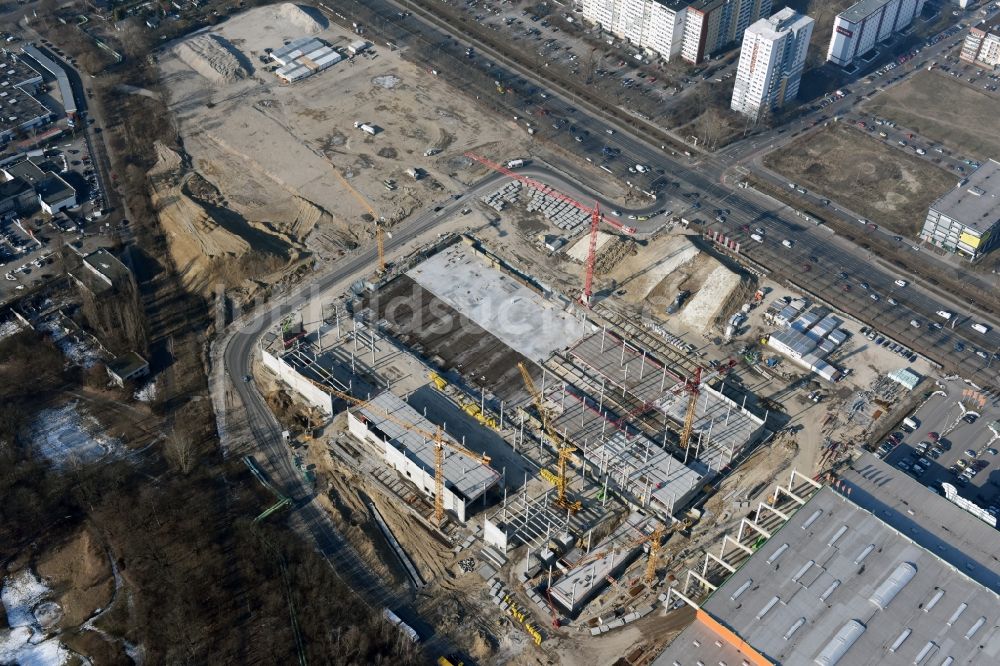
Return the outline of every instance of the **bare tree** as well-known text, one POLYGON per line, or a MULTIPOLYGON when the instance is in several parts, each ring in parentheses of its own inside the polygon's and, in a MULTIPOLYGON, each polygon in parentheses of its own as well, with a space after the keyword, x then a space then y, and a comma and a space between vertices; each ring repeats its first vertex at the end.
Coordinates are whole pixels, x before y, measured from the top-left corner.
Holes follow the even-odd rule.
POLYGON ((197 456, 195 443, 186 428, 175 425, 168 434, 164 443, 164 455, 173 467, 183 475, 188 475, 194 468, 197 456))

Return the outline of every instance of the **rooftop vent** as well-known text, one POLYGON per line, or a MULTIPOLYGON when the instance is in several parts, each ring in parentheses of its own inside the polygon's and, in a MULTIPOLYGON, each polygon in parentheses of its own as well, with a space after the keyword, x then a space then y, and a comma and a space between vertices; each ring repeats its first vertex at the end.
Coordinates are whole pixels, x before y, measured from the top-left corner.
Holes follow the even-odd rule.
POLYGON ((879 608, 885 610, 894 597, 905 587, 916 574, 916 569, 911 563, 903 562, 896 567, 896 568, 871 595, 869 600, 879 608))

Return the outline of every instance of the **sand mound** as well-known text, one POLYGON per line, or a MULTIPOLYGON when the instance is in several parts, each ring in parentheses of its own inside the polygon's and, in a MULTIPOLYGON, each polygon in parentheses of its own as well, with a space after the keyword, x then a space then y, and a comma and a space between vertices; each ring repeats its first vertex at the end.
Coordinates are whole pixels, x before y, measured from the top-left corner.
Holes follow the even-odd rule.
POLYGON ((325 29, 325 25, 319 21, 311 14, 300 6, 290 3, 285 3, 261 9, 262 14, 256 18, 266 21, 271 24, 285 24, 282 26, 292 28, 304 34, 313 34, 325 29))
POLYGON ((76 626, 83 622, 98 609, 107 605, 112 599, 114 584, 109 557, 92 533, 84 528, 57 547, 49 550, 42 556, 37 566, 38 573, 48 582, 56 594, 57 608, 48 607, 40 609, 46 615, 48 620, 66 627, 76 626))
POLYGON ((206 79, 218 85, 232 83, 248 76, 248 71, 240 61, 239 51, 224 38, 214 32, 197 36, 181 43, 174 49, 179 59, 206 79))
POLYGON ((722 265, 718 265, 707 277, 702 286, 682 310, 680 316, 681 321, 693 329, 706 331, 712 327, 719 312, 723 308, 739 285, 741 280, 740 276, 722 265))

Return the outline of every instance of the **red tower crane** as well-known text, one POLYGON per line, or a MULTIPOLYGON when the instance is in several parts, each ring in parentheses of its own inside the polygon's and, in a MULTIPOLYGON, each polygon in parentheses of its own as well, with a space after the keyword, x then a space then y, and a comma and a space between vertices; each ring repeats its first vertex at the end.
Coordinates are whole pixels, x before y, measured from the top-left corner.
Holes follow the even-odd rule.
POLYGON ((515 172, 504 166, 472 152, 468 152, 464 155, 493 170, 515 179, 524 185, 540 191, 546 195, 564 202, 591 214, 591 225, 584 286, 579 302, 590 308, 592 293, 592 287, 594 267, 596 256, 597 231, 602 220, 615 229, 627 235, 636 235, 637 228, 625 225, 615 220, 604 217, 601 213, 597 203, 591 208, 547 185, 524 175, 515 172))

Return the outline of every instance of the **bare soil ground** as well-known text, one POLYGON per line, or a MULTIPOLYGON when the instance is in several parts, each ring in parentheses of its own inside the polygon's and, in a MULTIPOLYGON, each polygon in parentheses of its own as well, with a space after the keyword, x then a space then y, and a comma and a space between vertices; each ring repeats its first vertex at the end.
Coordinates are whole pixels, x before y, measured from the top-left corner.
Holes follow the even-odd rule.
POLYGON ((99 540, 88 528, 82 528, 67 541, 44 552, 37 564, 36 569, 52 588, 63 613, 60 625, 65 628, 78 626, 111 601, 114 587, 109 557, 99 540))
POLYGON ((656 239, 640 250, 636 256, 623 262, 611 272, 610 277, 616 286, 626 290, 620 299, 630 306, 643 309, 648 316, 660 320, 677 333, 689 332, 699 336, 709 332, 718 315, 739 285, 740 277, 728 269, 707 253, 702 252, 683 234, 667 234, 656 239), (667 315, 666 310, 681 290, 692 292, 678 313, 667 315))
POLYGON ((836 123, 803 136, 764 157, 765 165, 809 189, 841 202, 848 208, 904 236, 914 236, 918 233, 929 205, 955 184, 955 176, 915 156, 898 151, 853 128, 836 123))
POLYGON ((273 74, 276 64, 267 60, 265 49, 278 49, 285 41, 311 35, 343 52, 355 37, 310 9, 288 3, 246 11, 216 26, 213 31, 165 45, 155 56, 169 107, 183 141, 183 152, 161 150, 159 166, 153 171, 154 198, 171 242, 170 250, 188 285, 204 289, 213 277, 234 284, 244 277, 271 282, 275 273, 308 256, 331 259, 373 234, 372 217, 383 216, 392 224, 462 188, 456 178, 473 163, 461 155, 469 149, 525 155, 524 136, 517 135, 436 76, 402 59, 401 53, 375 47, 374 53, 345 60, 311 77, 286 86, 273 74), (356 121, 371 123, 380 129, 374 137, 354 127, 356 121), (427 174, 417 181, 405 173, 414 166, 427 174), (392 191, 383 182, 387 180, 396 182, 392 191))
POLYGON ((868 113, 893 120, 929 139, 939 142, 963 154, 982 160, 1000 155, 1000 117, 997 113, 998 103, 996 98, 937 70, 929 72, 925 70, 880 94, 863 106, 868 113), (950 100, 947 104, 940 104, 942 99, 950 100))

